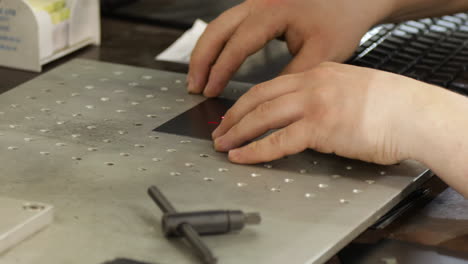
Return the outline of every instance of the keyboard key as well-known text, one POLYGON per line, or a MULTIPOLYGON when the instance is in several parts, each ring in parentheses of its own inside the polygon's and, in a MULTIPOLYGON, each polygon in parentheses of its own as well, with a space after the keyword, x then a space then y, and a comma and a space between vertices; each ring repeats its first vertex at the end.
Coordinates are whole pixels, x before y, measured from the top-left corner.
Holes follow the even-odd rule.
POLYGON ((373 64, 365 62, 365 61, 358 60, 358 61, 354 63, 354 65, 362 67, 371 68, 375 68, 375 66, 373 64))
POLYGON ((421 79, 425 79, 430 76, 433 72, 433 68, 428 66, 420 65, 415 65, 415 66, 408 70, 407 73, 413 75, 418 76, 418 79, 423 80, 421 79))
POLYGON ((447 28, 436 25, 432 25, 430 28, 430 30, 435 32, 448 34, 450 32, 447 28))
POLYGON ((411 46, 414 48, 424 50, 430 49, 429 48, 432 46, 418 42, 411 42, 410 45, 411 46))
POLYGON ((449 65, 445 64, 447 65, 444 65, 437 70, 437 73, 448 74, 449 74, 452 76, 452 80, 455 77, 462 68, 458 67, 453 67, 449 65))
POLYGON ((457 17, 465 21, 467 21, 468 19, 468 14, 464 13, 458 13, 460 14, 456 14, 455 17, 457 17))
POLYGON ((369 52, 371 54, 379 57, 383 59, 382 60, 390 56, 393 51, 384 49, 380 47, 377 47, 373 49, 369 52))
POLYGON ((414 36, 404 31, 400 30, 395 30, 393 31, 392 32, 392 36, 398 37, 398 38, 407 40, 411 40, 413 37, 414 36))
POLYGON ((417 42, 427 45, 432 46, 438 42, 439 41, 430 38, 424 37, 426 36, 422 36, 417 38, 417 42))
POLYGON ((412 78, 418 80, 420 80, 419 76, 415 74, 411 73, 404 73, 403 75, 407 77, 412 78))
POLYGON ((450 81, 454 80, 454 79, 457 74, 455 73, 442 73, 438 72, 432 76, 430 77, 436 79, 443 80, 445 84, 444 87, 446 87, 450 81))
POLYGON ((386 63, 382 66, 379 68, 382 70, 394 73, 402 73, 408 66, 409 65, 405 62, 393 60, 386 63))
POLYGON ((357 54, 359 54, 363 52, 366 48, 362 46, 358 47, 358 49, 356 51, 357 54))
POLYGON ((444 16, 441 18, 445 21, 450 22, 454 24, 459 24, 459 25, 463 24, 463 20, 457 17, 453 16, 444 16))
POLYGON ((369 39, 370 41, 374 42, 378 41, 381 37, 382 36, 376 35, 375 35, 369 39))
POLYGON ((415 57, 409 54, 405 53, 398 53, 392 57, 397 60, 404 61, 409 64, 410 63, 416 60, 418 58, 416 57, 415 57))
POLYGON ((418 70, 414 69, 416 70, 411 70, 404 74, 407 76, 418 80, 423 80, 427 78, 431 73, 430 71, 418 70))
POLYGON ((391 30, 395 28, 396 27, 395 24, 386 24, 382 25, 382 27, 388 30, 391 30))
POLYGON ((418 20, 418 22, 423 23, 429 26, 435 23, 432 18, 424 18, 426 19, 422 19, 418 20))
POLYGON ((459 70, 464 69, 466 63, 465 63, 458 61, 453 61, 451 60, 445 64, 445 66, 454 68, 459 69, 459 70))
POLYGON ((462 48, 464 49, 460 50, 458 54, 465 56, 468 56, 468 48, 462 48))
POLYGON ((452 37, 454 37, 464 40, 468 40, 468 33, 462 32, 456 32, 452 34, 452 37))
POLYGON ((406 25, 407 24, 403 24, 401 25, 400 25, 399 29, 405 32, 412 34, 418 34, 420 33, 420 29, 410 26, 406 25))
POLYGON ((387 42, 389 41, 385 41, 383 42, 378 46, 381 47, 386 48, 390 50, 394 50, 398 49, 398 46, 394 44, 387 42))
POLYGON ((379 59, 373 58, 369 56, 365 56, 359 60, 366 63, 367 63, 373 66, 374 67, 376 67, 381 64, 381 60, 379 59))
POLYGON ((457 25, 454 23, 444 20, 438 20, 436 24, 442 27, 449 28, 447 29, 455 30, 457 29, 457 25))
POLYGON ((439 33, 428 31, 430 32, 428 32, 423 35, 427 38, 434 39, 432 40, 439 41, 445 38, 445 35, 443 35, 439 33))
POLYGON ((406 40, 404 39, 399 38, 392 36, 388 37, 385 41, 385 42, 389 42, 397 45, 402 45, 406 43, 406 40))
POLYGON ((374 44, 374 42, 370 40, 369 40, 365 42, 361 45, 361 46, 365 48, 367 48, 374 44))
POLYGON ((464 72, 451 83, 450 86, 451 87, 462 90, 468 92, 468 72, 464 72))
POLYGON ((445 42, 441 42, 443 43, 440 43, 440 47, 445 48, 449 50, 453 50, 459 48, 460 46, 461 45, 457 45, 452 43, 445 42))
POLYGON ((405 23, 406 25, 422 30, 426 30, 427 26, 426 24, 420 22, 414 21, 409 21, 405 23))
POLYGON ((436 73, 432 76, 430 77, 435 78, 447 81, 447 82, 451 81, 455 78, 456 74, 454 73, 440 73, 438 72, 436 73))
POLYGON ((449 37, 445 40, 452 43, 453 43, 457 45, 460 45, 466 40, 458 38, 451 36, 453 37, 449 37))
POLYGON ((460 26, 459 30, 464 32, 468 32, 468 26, 466 25, 462 25, 464 26, 460 26))
POLYGON ((453 49, 449 49, 440 47, 435 47, 437 48, 432 49, 433 52, 447 55, 448 57, 448 55, 453 53, 453 49))
POLYGON ((456 60, 465 61, 463 62, 468 62, 468 55, 457 54, 455 57, 456 60))
POLYGON ((415 55, 400 51, 401 52, 396 53, 395 58, 398 57, 403 59, 401 60, 415 60, 420 56, 415 56, 415 55))
POLYGON ((429 78, 429 79, 425 81, 428 82, 428 83, 443 87, 446 87, 448 85, 449 81, 449 80, 434 78, 429 78))
POLYGON ((420 64, 428 66, 434 68, 439 65, 442 64, 442 61, 438 60, 435 60, 427 58, 424 58, 419 61, 420 64))
POLYGON ((406 47, 402 50, 405 52, 413 55, 418 56, 422 54, 423 54, 423 50, 422 52, 421 50, 410 47, 406 47))
POLYGON ((446 55, 438 53, 432 52, 428 53, 425 57, 433 60, 444 60, 448 57, 446 55))

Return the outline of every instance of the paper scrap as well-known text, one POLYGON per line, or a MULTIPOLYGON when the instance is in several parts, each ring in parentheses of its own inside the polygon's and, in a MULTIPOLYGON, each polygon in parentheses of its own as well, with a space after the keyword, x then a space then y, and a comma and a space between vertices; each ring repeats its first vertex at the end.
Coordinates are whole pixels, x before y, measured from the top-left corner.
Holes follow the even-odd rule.
POLYGON ((178 39, 169 47, 161 53, 155 58, 156 60, 165 61, 175 62, 179 63, 188 64, 189 63, 191 54, 198 40, 201 36, 207 27, 207 23, 199 19, 197 19, 191 29, 188 30, 178 39))

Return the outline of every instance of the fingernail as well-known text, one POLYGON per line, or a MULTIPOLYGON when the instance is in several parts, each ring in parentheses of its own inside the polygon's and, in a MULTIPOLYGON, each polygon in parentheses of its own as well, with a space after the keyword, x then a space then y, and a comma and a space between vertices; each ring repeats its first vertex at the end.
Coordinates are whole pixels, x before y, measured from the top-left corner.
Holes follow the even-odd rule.
POLYGON ((194 93, 195 91, 195 85, 194 78, 192 76, 188 76, 187 83, 187 88, 190 93, 194 93))
POLYGON ((233 162, 237 162, 239 159, 240 150, 238 149, 233 149, 228 152, 228 156, 229 160, 231 160, 233 162))
POLYGON ((222 135, 221 137, 219 137, 214 141, 214 145, 216 150, 222 152, 226 152, 230 150, 232 148, 228 142, 227 143, 225 139, 222 135))
POLYGON ((214 140, 214 146, 215 150, 219 151, 223 151, 222 149, 222 145, 221 138, 218 138, 214 140))
POLYGON ((204 86, 204 90, 203 94, 205 97, 209 97, 209 98, 217 96, 216 92, 215 94, 214 91, 213 86, 210 81, 209 81, 205 87, 204 86))
POLYGON ((220 132, 219 125, 212 133, 211 135, 213 140, 217 139, 220 135, 220 132))
POLYGON ((205 88, 203 94, 204 96, 209 98, 214 97, 216 96, 212 94, 209 89, 205 88))

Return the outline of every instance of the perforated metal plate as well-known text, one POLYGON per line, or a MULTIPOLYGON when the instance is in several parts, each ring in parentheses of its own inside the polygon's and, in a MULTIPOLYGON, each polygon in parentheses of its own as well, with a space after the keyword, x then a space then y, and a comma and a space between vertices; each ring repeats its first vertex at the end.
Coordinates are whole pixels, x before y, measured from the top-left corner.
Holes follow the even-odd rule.
MULTIPOLYGON (((426 168, 411 160, 396 166, 383 167, 309 151, 267 164, 244 166, 229 163, 225 154, 214 152, 211 141, 157 132, 152 130, 203 101, 203 97, 186 94, 183 75, 139 68, 81 60, 76 60, 0 96, 0 146, 2 166, 0 192, 12 197, 44 201, 56 205, 56 223, 39 236, 17 247, 0 258, 0 263, 78 263, 99 263, 119 257, 125 257, 153 263, 195 263, 197 259, 177 240, 169 242, 164 238, 159 226, 160 212, 146 194, 146 187, 157 184, 180 211, 203 209, 241 209, 247 211, 259 211, 264 219, 260 226, 249 228, 237 234, 206 237, 206 241, 223 263, 319 263, 325 261, 387 211, 418 184, 427 174, 426 168)), ((224 96, 234 99, 250 86, 232 82, 224 96)))

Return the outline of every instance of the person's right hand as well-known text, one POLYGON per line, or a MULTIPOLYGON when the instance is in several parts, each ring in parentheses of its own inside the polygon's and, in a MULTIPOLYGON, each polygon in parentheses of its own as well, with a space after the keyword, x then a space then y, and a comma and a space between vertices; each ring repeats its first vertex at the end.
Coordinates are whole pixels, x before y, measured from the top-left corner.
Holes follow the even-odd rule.
POLYGON ((248 56, 258 51, 274 38, 285 38, 289 51, 294 57, 291 63, 284 69, 283 74, 301 72, 311 68, 324 61, 342 62, 350 56, 358 45, 361 38, 369 28, 387 16, 392 8, 392 0, 358 0, 354 1, 344 0, 249 0, 225 12, 207 26, 206 30, 199 40, 192 54, 187 82, 189 93, 202 93, 209 98, 220 94, 229 80, 248 56))

